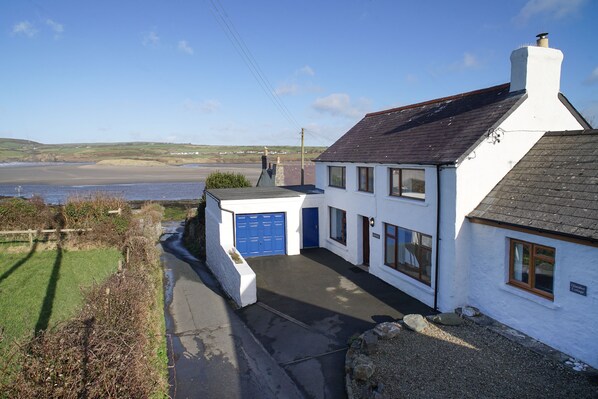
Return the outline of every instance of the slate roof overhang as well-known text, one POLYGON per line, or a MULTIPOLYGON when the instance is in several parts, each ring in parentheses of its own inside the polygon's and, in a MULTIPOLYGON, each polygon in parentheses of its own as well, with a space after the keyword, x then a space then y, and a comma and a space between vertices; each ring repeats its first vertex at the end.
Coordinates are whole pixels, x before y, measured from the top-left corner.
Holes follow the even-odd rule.
POLYGON ((393 109, 368 114, 344 135, 313 161, 320 162, 389 163, 439 165, 454 164, 466 156, 485 136, 492 128, 497 126, 519 106, 527 97, 524 91, 509 93, 509 83, 493 87, 393 109))
POLYGON ((578 239, 593 245, 598 244, 598 129, 557 132, 547 132, 496 186, 468 216, 470 220, 509 228, 518 227, 541 233, 548 233, 566 238, 578 239))

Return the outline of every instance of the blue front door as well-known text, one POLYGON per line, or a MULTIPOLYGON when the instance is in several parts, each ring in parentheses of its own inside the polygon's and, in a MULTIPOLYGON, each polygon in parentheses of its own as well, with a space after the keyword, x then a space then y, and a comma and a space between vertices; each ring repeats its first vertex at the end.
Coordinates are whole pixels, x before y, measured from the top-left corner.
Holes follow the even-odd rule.
POLYGON ((285 217, 284 213, 263 213, 259 214, 240 214, 236 216, 236 247, 243 257, 264 256, 270 255, 285 254, 286 245, 285 228, 285 217))
POLYGON ((319 239, 318 216, 318 208, 303 208, 302 211, 303 248, 319 247, 319 239))

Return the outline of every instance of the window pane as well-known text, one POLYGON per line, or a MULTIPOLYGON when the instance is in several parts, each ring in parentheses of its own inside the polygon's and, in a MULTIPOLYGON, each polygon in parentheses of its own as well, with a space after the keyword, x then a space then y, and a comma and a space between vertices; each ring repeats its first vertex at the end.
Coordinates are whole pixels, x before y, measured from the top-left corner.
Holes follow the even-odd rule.
POLYGON ((369 192, 373 192, 374 190, 374 169, 372 168, 368 168, 368 190, 369 192))
POLYGON ((400 170, 398 169, 391 169, 391 178, 390 176, 391 184, 390 195, 394 195, 398 196, 400 195, 399 178, 400 174, 400 170))
POLYGON ((401 195, 409 197, 421 199, 425 199, 425 170, 420 170, 404 169, 400 171, 402 172, 401 181, 401 195))
POLYGON ((554 249, 546 247, 539 246, 535 246, 535 254, 547 257, 554 259, 554 249))
POLYGON ((346 243, 346 212, 342 210, 330 207, 330 238, 331 238, 344 244, 346 243))
POLYGON ((329 169, 329 185, 331 186, 343 188, 345 187, 345 169, 344 167, 334 166, 330 166, 329 169))
POLYGON ((368 186, 368 168, 360 167, 359 169, 358 167, 359 175, 359 190, 362 191, 369 191, 368 186))
POLYGON ((550 262, 546 260, 540 259, 535 259, 534 265, 535 281, 535 288, 553 294, 554 274, 554 262, 550 262))
POLYGON ((513 275, 510 277, 514 280, 519 281, 524 283, 528 283, 529 279, 529 258, 530 254, 529 245, 517 242, 513 242, 513 275))
POLYGON ((398 231, 398 270, 415 278, 429 285, 431 280, 431 245, 426 245, 427 243, 431 244, 432 237, 421 233, 412 231, 407 229, 399 228, 398 231))
POLYGON ((385 242, 385 264, 386 264, 390 266, 396 267, 395 250, 396 243, 396 239, 392 237, 387 236, 385 242))

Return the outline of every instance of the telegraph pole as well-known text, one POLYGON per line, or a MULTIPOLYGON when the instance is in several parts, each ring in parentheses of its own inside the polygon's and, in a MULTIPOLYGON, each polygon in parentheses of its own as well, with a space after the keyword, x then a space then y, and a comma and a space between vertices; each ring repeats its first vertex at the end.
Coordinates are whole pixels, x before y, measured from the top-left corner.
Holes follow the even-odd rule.
POLYGON ((303 187, 304 183, 304 128, 301 128, 301 184, 303 187))

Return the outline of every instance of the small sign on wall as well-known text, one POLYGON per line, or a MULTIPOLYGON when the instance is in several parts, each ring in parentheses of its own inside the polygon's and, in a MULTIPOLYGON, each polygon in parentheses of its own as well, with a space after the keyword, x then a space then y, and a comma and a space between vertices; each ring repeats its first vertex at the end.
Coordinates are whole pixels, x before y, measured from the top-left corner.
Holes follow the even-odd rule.
POLYGON ((587 286, 578 283, 572 282, 570 282, 570 291, 577 294, 584 296, 587 296, 587 286))
POLYGON ((377 239, 380 239, 380 235, 376 233, 372 233, 372 236, 377 239))

